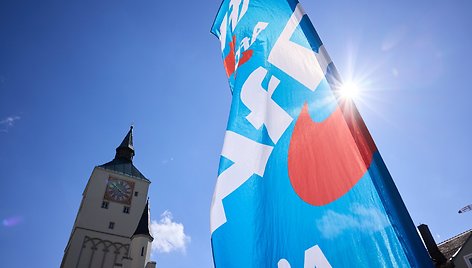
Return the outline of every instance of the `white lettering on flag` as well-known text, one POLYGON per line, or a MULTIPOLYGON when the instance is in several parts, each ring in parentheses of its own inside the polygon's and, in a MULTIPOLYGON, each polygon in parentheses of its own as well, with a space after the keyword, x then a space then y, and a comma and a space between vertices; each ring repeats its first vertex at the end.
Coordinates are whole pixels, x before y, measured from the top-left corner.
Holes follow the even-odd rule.
POLYGON ((233 32, 239 22, 246 13, 248 9, 249 4, 249 0, 231 0, 229 4, 229 10, 231 10, 230 15, 230 20, 233 32))
POLYGON ((256 174, 262 177, 269 157, 272 151, 273 147, 256 142, 232 131, 227 131, 225 137, 222 155, 234 163, 218 176, 212 203, 211 210, 211 233, 226 222, 226 216, 223 205, 222 200, 238 188, 253 175, 256 174))
POLYGON ((252 45, 256 40, 258 36, 268 25, 268 23, 264 22, 258 22, 255 27, 254 27, 250 45, 252 45))
POLYGON ((323 253, 318 245, 313 246, 315 247, 310 248, 305 251, 305 260, 304 267, 307 268, 315 267, 318 268, 332 268, 330 264, 323 253))
POLYGON ((267 27, 268 23, 264 22, 258 22, 254 28, 253 33, 251 38, 247 37, 244 37, 241 41, 235 54, 235 71, 238 67, 242 52, 246 51, 254 44, 257 39, 258 35, 267 27))
POLYGON ((318 54, 311 49, 305 47, 293 42, 290 40, 293 34, 300 23, 305 13, 300 4, 298 4, 283 31, 276 42, 271 51, 268 58, 269 62, 301 83, 313 92, 324 77, 327 67, 331 61, 323 45, 319 46, 318 54))
POLYGON ((289 262, 285 259, 280 259, 282 260, 279 260, 278 264, 278 268, 291 268, 291 266, 289 262))
POLYGON ((225 15, 220 26, 220 34, 221 50, 223 51, 225 47, 226 43, 227 31, 228 24, 230 24, 232 33, 239 22, 245 14, 247 12, 249 4, 249 0, 231 0, 229 4, 228 10, 232 10, 225 15))
MULTIPOLYGON (((332 267, 326 258, 318 245, 315 245, 305 251, 304 268, 332 268, 332 267)), ((291 266, 289 262, 285 259, 281 259, 278 263, 278 268, 291 268, 291 266)))
POLYGON ((262 67, 260 67, 251 73, 245 82, 242 87, 240 96, 241 100, 248 108, 251 112, 246 118, 256 129, 260 129, 263 124, 266 126, 269 136, 274 143, 277 143, 280 138, 293 120, 290 115, 281 108, 271 97, 280 82, 275 76, 271 76, 269 82, 268 89, 267 91, 260 85, 267 74, 267 70, 262 67))
POLYGON ((220 34, 219 38, 220 40, 221 50, 223 51, 226 45, 227 26, 228 22, 228 16, 226 13, 225 15, 220 26, 220 30, 219 28, 220 34))

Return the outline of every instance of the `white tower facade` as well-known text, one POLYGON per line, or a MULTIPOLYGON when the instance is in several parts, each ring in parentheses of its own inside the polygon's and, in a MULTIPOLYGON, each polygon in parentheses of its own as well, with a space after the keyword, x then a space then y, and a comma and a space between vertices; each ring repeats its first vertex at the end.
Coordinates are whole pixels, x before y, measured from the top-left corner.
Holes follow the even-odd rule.
POLYGON ((151 248, 151 243, 153 241, 149 239, 149 237, 141 235, 137 235, 139 236, 133 236, 130 249, 130 254, 131 264, 129 268, 140 268, 145 267, 146 264, 149 263, 151 248))
MULTIPOLYGON (((152 241, 152 237, 149 232, 149 214, 147 197, 150 181, 133 165, 132 161, 134 154, 132 126, 128 133, 116 151, 115 159, 105 164, 95 167, 84 190, 81 204, 62 260, 61 267, 66 268, 105 268, 124 267, 124 263, 130 264, 138 261, 131 258, 132 238, 139 229, 147 229, 148 240, 152 241), (145 225, 141 224, 142 217, 146 217, 145 225)), ((142 266, 134 266, 144 268, 150 257, 146 255, 142 266)))
POLYGON ((130 252, 129 257, 130 261, 129 264, 124 266, 124 268, 132 268, 153 267, 149 261, 150 257, 151 249, 151 242, 154 240, 149 231, 149 217, 148 215, 149 211, 148 204, 146 204, 142 216, 138 225, 131 239, 130 252), (148 264, 150 266, 144 266, 148 264))

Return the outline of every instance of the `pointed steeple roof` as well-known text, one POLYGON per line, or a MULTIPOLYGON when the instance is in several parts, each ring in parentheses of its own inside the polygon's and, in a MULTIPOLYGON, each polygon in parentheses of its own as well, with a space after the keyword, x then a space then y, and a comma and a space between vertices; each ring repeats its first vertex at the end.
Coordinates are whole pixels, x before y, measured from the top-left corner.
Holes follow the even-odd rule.
POLYGON ((133 143, 133 126, 131 126, 127 134, 121 143, 116 149, 116 153, 113 160, 105 164, 99 166, 99 167, 119 173, 123 174, 139 179, 146 181, 150 183, 150 182, 133 164, 133 158, 135 154, 133 143))
POLYGON ((149 226, 150 222, 149 213, 149 201, 148 199, 144 208, 142 215, 135 231, 132 237, 138 235, 144 235, 149 237, 152 242, 154 239, 150 233, 149 226))
POLYGON ((120 145, 116 148, 116 152, 115 159, 119 159, 126 160, 132 162, 132 160, 135 154, 133 144, 133 126, 131 126, 129 131, 125 137, 120 145))

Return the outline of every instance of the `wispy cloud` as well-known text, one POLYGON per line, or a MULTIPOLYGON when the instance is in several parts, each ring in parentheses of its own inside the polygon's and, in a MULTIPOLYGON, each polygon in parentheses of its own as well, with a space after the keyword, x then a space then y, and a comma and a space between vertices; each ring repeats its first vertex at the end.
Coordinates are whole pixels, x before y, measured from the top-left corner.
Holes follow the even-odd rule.
POLYGON ((171 157, 170 158, 162 160, 161 163, 163 165, 167 165, 168 163, 173 161, 174 159, 175 158, 171 157))
POLYGON ((378 208, 368 208, 357 203, 350 208, 351 213, 343 214, 330 210, 319 220, 316 223, 317 226, 321 233, 327 238, 331 238, 336 237, 347 230, 352 229, 367 233, 372 233, 380 231, 386 228, 389 224, 387 217, 378 208))
POLYGON ((166 210, 165 212, 161 214, 161 219, 158 221, 152 219, 151 226, 151 231, 153 235, 154 239, 152 246, 152 253, 154 254, 158 252, 163 253, 169 253, 175 251, 180 251, 181 253, 185 253, 188 245, 191 241, 191 237, 185 234, 184 229, 184 225, 173 221, 173 217, 171 212, 166 210))
POLYGON ((10 116, 0 120, 0 132, 8 132, 8 129, 14 126, 15 122, 21 119, 21 117, 19 116, 10 116))

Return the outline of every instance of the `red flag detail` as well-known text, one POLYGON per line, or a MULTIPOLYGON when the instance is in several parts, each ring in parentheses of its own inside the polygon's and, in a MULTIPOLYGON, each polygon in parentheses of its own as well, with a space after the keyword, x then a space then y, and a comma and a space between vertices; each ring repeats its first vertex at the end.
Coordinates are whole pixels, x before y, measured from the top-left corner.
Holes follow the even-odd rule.
POLYGON ((327 119, 319 123, 313 121, 309 114, 307 105, 305 104, 295 125, 289 148, 288 163, 289 175, 292 186, 297 194, 307 203, 317 206, 325 205, 334 201, 348 192, 362 177, 366 172, 371 163, 376 147, 356 109, 342 109, 338 107, 327 119))
MULTIPOLYGON (((236 37, 234 36, 233 35, 232 40, 229 44, 230 49, 228 54, 225 58, 224 61, 224 66, 228 77, 229 77, 234 73, 236 68, 235 59, 235 51, 236 37)), ((242 52, 240 59, 238 63, 238 67, 242 65, 248 61, 252 56, 253 54, 253 50, 247 50, 242 52)))

